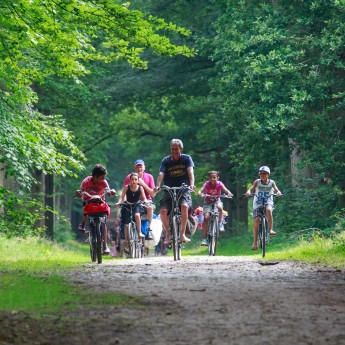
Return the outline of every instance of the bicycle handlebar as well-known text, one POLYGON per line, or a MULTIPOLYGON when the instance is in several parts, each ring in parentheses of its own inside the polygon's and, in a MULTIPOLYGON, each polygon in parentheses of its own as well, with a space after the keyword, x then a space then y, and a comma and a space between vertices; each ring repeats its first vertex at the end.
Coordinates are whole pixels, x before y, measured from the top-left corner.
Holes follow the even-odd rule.
POLYGON ((212 199, 225 198, 231 199, 234 197, 232 196, 231 196, 224 194, 218 196, 216 195, 211 195, 202 193, 200 196, 201 197, 205 198, 207 197, 212 199))
POLYGON ((131 205, 137 206, 135 205, 142 205, 143 207, 147 207, 155 203, 151 202, 145 204, 143 201, 139 200, 139 201, 133 203, 126 201, 125 201, 121 203, 116 204, 115 206, 119 207, 131 205))
MULTIPOLYGON (((270 193, 269 195, 264 198, 268 198, 272 196, 276 196, 279 197, 284 195, 282 193, 278 195, 277 193, 270 193)), ((255 193, 251 193, 251 194, 247 196, 247 194, 242 194, 247 197, 252 197, 257 196, 257 197, 259 196, 255 193)))
POLYGON ((75 194, 75 198, 82 198, 83 194, 84 195, 91 199, 102 199, 105 195, 106 194, 112 194, 109 196, 117 196, 117 193, 115 189, 105 188, 104 191, 104 193, 99 195, 92 195, 85 191, 77 190, 75 194))
POLYGON ((191 192, 195 192, 194 191, 189 185, 183 184, 179 187, 170 187, 166 185, 162 185, 162 186, 158 188, 158 190, 159 192, 162 188, 162 190, 173 191, 178 191, 184 189, 185 189, 191 192))

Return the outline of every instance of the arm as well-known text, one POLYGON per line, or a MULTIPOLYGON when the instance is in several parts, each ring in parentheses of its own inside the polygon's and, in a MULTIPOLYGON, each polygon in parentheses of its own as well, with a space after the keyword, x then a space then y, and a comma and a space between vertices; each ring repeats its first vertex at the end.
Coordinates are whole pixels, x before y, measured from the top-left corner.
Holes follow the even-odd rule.
POLYGON ((248 190, 245 195, 248 197, 250 196, 250 194, 254 193, 257 186, 257 180, 255 180, 253 184, 248 190))
POLYGON ((205 189, 204 186, 199 190, 198 195, 200 197, 201 197, 205 189))
POLYGON ((140 198, 146 205, 148 202, 148 201, 145 195, 144 188, 140 188, 140 198))
POLYGON ((159 174, 157 178, 155 190, 158 190, 160 187, 162 183, 164 178, 164 174, 163 172, 159 172, 159 174))
POLYGON ((224 192, 228 195, 227 196, 231 197, 234 195, 229 191, 231 190, 228 190, 223 184, 222 191, 224 192))
POLYGON ((194 184, 195 182, 194 175, 194 169, 193 167, 189 167, 188 169, 187 167, 187 172, 189 177, 190 185, 190 186, 194 191, 196 187, 194 184))
POLYGON ((278 188, 275 183, 274 183, 272 187, 273 187, 274 191, 277 195, 278 197, 282 195, 282 194, 278 188))
POLYGON ((149 185, 145 183, 144 179, 140 178, 139 179, 139 185, 143 187, 152 198, 156 195, 155 190, 154 192, 155 187, 153 178, 150 174, 149 181, 149 185))
POLYGON ((124 186, 126 187, 124 188, 120 197, 118 200, 119 201, 115 204, 118 205, 124 201, 126 201, 126 193, 128 189, 128 186, 124 186))

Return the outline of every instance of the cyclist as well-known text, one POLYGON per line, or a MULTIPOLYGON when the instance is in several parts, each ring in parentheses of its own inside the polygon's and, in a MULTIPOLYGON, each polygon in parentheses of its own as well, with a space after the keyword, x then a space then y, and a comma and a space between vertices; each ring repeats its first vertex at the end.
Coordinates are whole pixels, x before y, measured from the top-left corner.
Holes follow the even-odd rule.
POLYGON ((204 194, 211 195, 214 197, 207 196, 205 197, 203 207, 204 218, 203 225, 203 238, 201 244, 203 246, 208 246, 207 232, 208 230, 208 223, 211 213, 214 201, 216 203, 219 214, 219 231, 224 231, 223 218, 223 204, 220 199, 221 192, 223 191, 227 196, 232 197, 233 195, 225 186, 219 179, 219 172, 215 171, 209 171, 208 176, 209 180, 204 183, 203 187, 199 190, 198 194, 201 198, 204 194))
MULTIPOLYGON (((76 192, 76 197, 81 197, 83 200, 83 206, 87 205, 85 201, 92 198, 96 198, 100 196, 103 201, 105 201, 105 189, 110 191, 107 192, 108 196, 118 195, 114 189, 110 190, 109 187, 109 185, 105 178, 107 173, 106 168, 100 164, 96 164, 93 169, 92 175, 85 178, 82 182, 80 186, 80 190, 76 192)), ((107 245, 107 229, 105 224, 103 231, 103 254, 109 254, 110 252, 107 245)), ((79 225, 78 230, 85 233, 85 226, 87 215, 88 214, 84 214, 81 222, 79 225)))
POLYGON ((262 198, 265 198, 267 203, 266 212, 267 219, 268 223, 269 235, 274 236, 277 234, 273 230, 273 217, 272 215, 274 203, 273 199, 272 190, 278 195, 276 196, 281 196, 282 194, 276 185, 275 181, 269 179, 270 173, 270 168, 267 166, 263 166, 259 168, 259 179, 256 179, 252 185, 245 194, 248 198, 251 194, 255 193, 253 201, 253 241, 252 250, 258 250, 258 231, 260 219, 259 217, 258 210, 262 203, 262 198))
MULTIPOLYGON (((135 203, 141 200, 145 203, 149 203, 146 198, 143 187, 139 186, 139 177, 137 173, 130 173, 130 184, 125 186, 119 199, 116 204, 117 206, 121 203, 125 201, 131 203, 135 203)), ((121 220, 124 225, 125 241, 125 245, 124 252, 129 253, 128 225, 130 222, 130 209, 126 207, 122 207, 121 212, 121 220)), ((132 211, 133 217, 136 223, 137 232, 139 237, 145 237, 141 230, 140 205, 134 205, 132 211)))
MULTIPOLYGON (((156 184, 155 192, 158 191, 162 183, 170 187, 180 187, 183 183, 189 186, 195 191, 194 180, 194 164, 190 155, 184 154, 182 153, 183 149, 183 142, 179 139, 172 139, 170 146, 171 154, 162 159, 156 184)), ((188 217, 188 212, 192 205, 192 199, 189 190, 185 190, 180 200, 181 216, 181 240, 184 242, 189 242, 190 240, 185 234, 188 217)), ((160 201, 160 215, 166 234, 166 239, 165 244, 169 245, 171 241, 170 234, 168 212, 172 210, 172 200, 166 191, 160 201)))
MULTIPOLYGON (((152 199, 156 194, 154 191, 155 185, 153 176, 150 174, 145 172, 145 164, 143 160, 139 159, 135 161, 134 168, 139 177, 139 185, 143 187, 147 200, 152 201, 152 199)), ((145 209, 145 213, 147 214, 147 219, 149 223, 149 228, 146 236, 146 240, 153 240, 152 231, 150 227, 151 223, 152 223, 154 207, 152 205, 148 205, 145 209)), ((130 173, 126 178, 124 182, 124 187, 130 183, 130 173)))

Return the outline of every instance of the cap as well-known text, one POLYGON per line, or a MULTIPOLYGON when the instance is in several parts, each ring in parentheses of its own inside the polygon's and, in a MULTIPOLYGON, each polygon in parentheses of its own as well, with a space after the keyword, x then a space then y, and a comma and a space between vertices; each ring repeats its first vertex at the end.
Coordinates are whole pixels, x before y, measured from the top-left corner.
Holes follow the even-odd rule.
POLYGON ((140 159, 139 159, 135 161, 135 165, 141 165, 139 164, 144 165, 144 161, 140 159))
POLYGON ((260 171, 267 172, 269 175, 270 173, 270 168, 266 166, 263 166, 259 168, 259 173, 260 171))

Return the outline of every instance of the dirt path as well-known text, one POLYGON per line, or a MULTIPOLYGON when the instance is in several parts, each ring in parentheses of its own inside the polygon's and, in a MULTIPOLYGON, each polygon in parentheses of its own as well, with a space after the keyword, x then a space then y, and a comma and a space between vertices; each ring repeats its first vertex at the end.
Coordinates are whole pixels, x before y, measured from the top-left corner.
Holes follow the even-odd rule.
MULTIPOLYGON (((110 307, 104 310, 79 310, 77 314, 64 315, 56 319, 48 319, 36 325, 30 318, 29 326, 32 331, 24 335, 19 332, 16 339, 22 341, 11 343, 80 345, 97 344, 132 344, 143 345, 150 344, 206 345, 214 344, 249 345, 261 344, 296 345, 300 344, 323 345, 345 344, 345 272, 324 268, 318 268, 296 263, 278 263, 274 265, 263 265, 249 257, 214 257, 200 256, 183 258, 180 262, 174 262, 171 257, 153 257, 140 260, 116 260, 100 265, 86 265, 84 270, 73 273, 72 278, 75 283, 80 284, 86 289, 99 289, 107 291, 113 291, 145 297, 141 308, 110 307), (90 281, 98 281, 92 285, 90 281)), ((23 327, 22 323, 17 323, 17 330, 23 327)))

